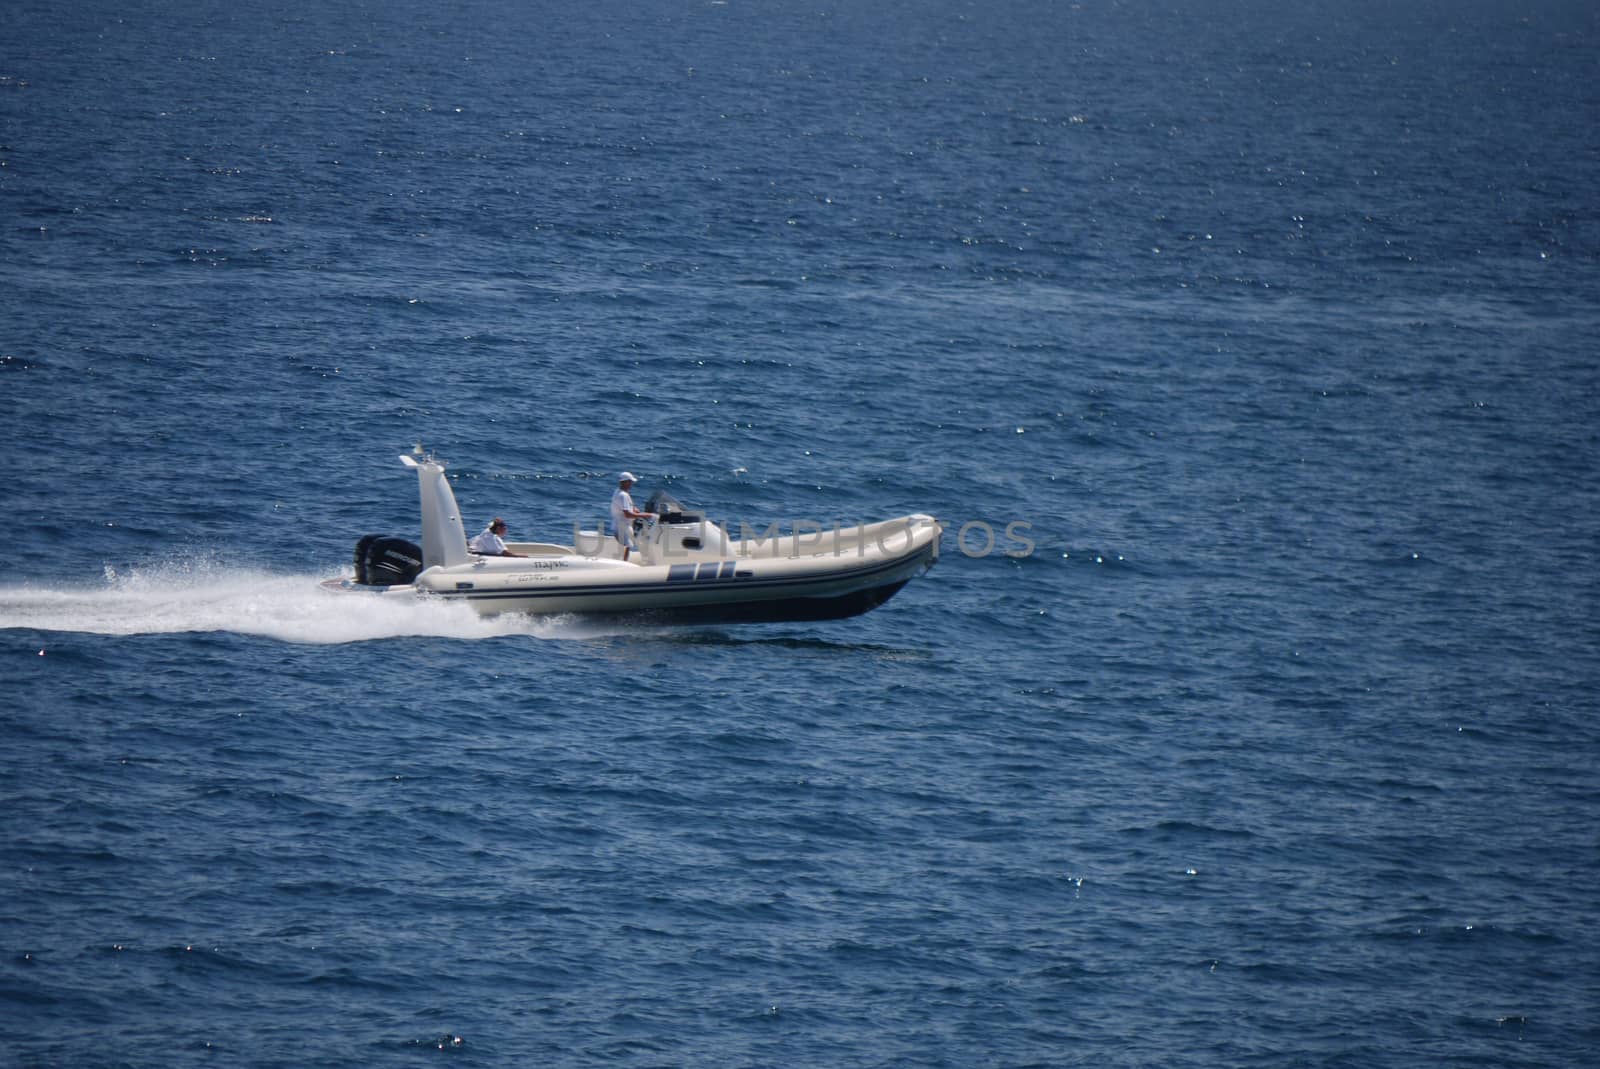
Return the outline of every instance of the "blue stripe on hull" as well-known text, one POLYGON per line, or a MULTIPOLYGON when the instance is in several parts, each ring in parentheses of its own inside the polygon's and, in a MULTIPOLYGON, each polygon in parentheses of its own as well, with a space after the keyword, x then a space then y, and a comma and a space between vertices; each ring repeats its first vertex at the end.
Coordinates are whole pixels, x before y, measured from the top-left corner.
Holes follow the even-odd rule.
POLYGON ((841 619, 862 614, 886 602, 910 580, 901 581, 834 597, 803 597, 718 604, 704 604, 684 607, 619 611, 587 611, 573 615, 622 619, 635 619, 645 622, 667 624, 726 624, 804 622, 841 619))

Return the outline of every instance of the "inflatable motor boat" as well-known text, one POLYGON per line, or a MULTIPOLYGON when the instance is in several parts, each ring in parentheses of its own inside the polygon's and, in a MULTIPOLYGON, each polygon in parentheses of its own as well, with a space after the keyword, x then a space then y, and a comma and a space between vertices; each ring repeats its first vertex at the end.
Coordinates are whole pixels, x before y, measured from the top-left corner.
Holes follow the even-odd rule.
POLYGON ((385 598, 425 596, 466 603, 480 613, 623 615, 675 623, 717 623, 811 621, 851 617, 879 606, 937 561, 942 527, 933 516, 917 514, 851 527, 796 524, 794 532, 780 535, 777 524, 760 533, 742 527, 740 539, 662 491, 651 497, 644 511, 657 514, 657 521, 635 524, 635 548, 625 560, 620 541, 603 531, 574 529, 575 545, 508 541, 507 549, 522 556, 479 556, 469 549, 457 502, 441 461, 420 449, 399 459, 419 476, 422 528, 420 546, 402 538, 367 535, 356 546, 355 577, 323 581, 323 588, 340 593, 382 594, 385 598))

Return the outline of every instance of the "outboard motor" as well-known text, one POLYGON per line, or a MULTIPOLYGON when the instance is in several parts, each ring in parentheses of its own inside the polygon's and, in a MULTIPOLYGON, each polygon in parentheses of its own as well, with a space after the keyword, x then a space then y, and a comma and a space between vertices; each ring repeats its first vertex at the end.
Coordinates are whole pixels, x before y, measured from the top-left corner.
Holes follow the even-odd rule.
POLYGON ((360 585, 368 585, 367 556, 371 544, 384 536, 369 534, 362 537, 355 546, 354 555, 355 582, 360 585))
POLYGON ((410 584, 423 568, 423 553, 421 547, 409 541, 397 537, 377 535, 366 535, 358 542, 354 553, 355 581, 359 585, 389 586, 410 584))

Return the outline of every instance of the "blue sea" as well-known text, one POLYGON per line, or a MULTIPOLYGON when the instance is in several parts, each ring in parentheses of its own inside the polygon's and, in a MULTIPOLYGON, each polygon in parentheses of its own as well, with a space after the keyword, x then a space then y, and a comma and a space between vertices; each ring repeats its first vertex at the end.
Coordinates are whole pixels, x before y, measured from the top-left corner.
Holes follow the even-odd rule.
POLYGON ((468 1065, 501 1067, 1590 1066, 1600 1057, 1600 8, 1582 1, 934 0, 243 3, 7 0, 0 12, 0 546, 0 1064, 19 1067, 468 1065), (619 469, 731 523, 853 523, 928 511, 945 524, 939 565, 869 615, 838 622, 695 628, 513 616, 323 594, 365 533, 417 537, 417 481, 396 459, 420 442, 446 460, 470 529, 504 515, 514 538, 561 541, 604 514, 619 469))

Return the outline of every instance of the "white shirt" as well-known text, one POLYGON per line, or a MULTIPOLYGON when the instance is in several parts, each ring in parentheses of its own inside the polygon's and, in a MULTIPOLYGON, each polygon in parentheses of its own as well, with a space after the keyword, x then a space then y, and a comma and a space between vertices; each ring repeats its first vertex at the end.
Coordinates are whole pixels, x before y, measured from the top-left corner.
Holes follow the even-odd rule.
POLYGON ((505 544, 499 536, 491 530, 487 529, 474 537, 469 544, 469 549, 475 553, 485 555, 503 555, 506 549, 505 544))
POLYGON ((628 512, 637 511, 630 494, 626 491, 620 488, 615 491, 611 503, 611 519, 616 539, 625 546, 632 547, 632 520, 627 517, 628 512))

